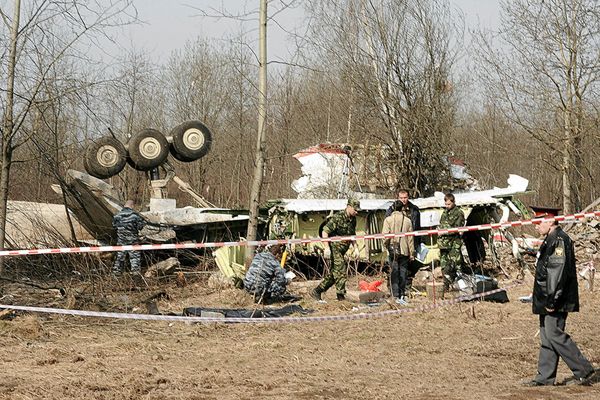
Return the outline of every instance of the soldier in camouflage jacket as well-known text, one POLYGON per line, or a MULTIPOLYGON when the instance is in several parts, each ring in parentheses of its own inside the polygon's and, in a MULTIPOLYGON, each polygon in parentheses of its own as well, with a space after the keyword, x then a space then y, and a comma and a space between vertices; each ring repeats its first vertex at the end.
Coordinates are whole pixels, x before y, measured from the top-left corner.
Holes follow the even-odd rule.
POLYGON ((282 252, 281 246, 275 245, 267 251, 255 255, 244 279, 244 288, 250 293, 254 295, 255 302, 260 303, 264 303, 277 300, 286 292, 287 282, 284 268, 282 268, 278 259, 282 252))
MULTIPOLYGON (((345 299, 347 277, 346 264, 344 257, 351 244, 350 240, 341 242, 324 242, 324 253, 325 259, 331 259, 330 268, 328 273, 317 287, 311 292, 311 296, 317 300, 321 300, 321 294, 335 284, 337 297, 338 301, 345 299)), ((336 213, 328 220, 323 229, 321 237, 326 238, 336 236, 348 236, 356 234, 356 216, 359 210, 360 202, 355 199, 349 199, 345 209, 336 213)))
MULTIPOLYGON (((133 209, 133 200, 128 200, 125 205, 113 218, 113 226, 117 232, 117 245, 130 245, 137 244, 139 240, 139 232, 146 224, 146 220, 135 211, 133 209)), ((113 273, 117 274, 123 272, 124 262, 128 253, 131 266, 131 272, 141 272, 141 255, 140 251, 130 251, 121 251, 117 253, 113 267, 113 273)))
MULTIPOLYGON (((438 236, 438 246, 440 250, 440 264, 444 278, 444 292, 448 291, 451 283, 456 279, 457 273, 461 268, 463 259, 461 251, 462 241, 460 234, 455 233, 438 236)), ((461 227, 465 225, 465 219, 464 214, 461 209, 456 206, 455 202, 455 198, 453 194, 449 193, 444 196, 445 204, 446 208, 442 214, 438 228, 445 229, 457 227, 461 227)))

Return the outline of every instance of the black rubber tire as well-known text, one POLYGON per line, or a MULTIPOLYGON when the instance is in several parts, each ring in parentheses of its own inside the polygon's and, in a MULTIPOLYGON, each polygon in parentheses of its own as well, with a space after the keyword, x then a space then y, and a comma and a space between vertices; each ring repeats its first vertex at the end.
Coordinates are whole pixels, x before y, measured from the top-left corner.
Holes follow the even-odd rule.
POLYGON ((132 137, 128 143, 128 155, 131 162, 130 165, 137 170, 144 171, 152 170, 162 164, 166 159, 169 153, 169 144, 165 136, 157 130, 153 129, 144 129, 132 137))
POLYGON ((110 136, 105 136, 94 142, 87 147, 84 157, 84 168, 88 174, 100 179, 106 179, 119 173, 125 166, 127 158, 127 153, 124 145, 118 140, 110 136))
POLYGON ((173 129, 170 133, 172 140, 170 151, 174 158, 180 161, 187 162, 194 161, 206 155, 210 150, 212 142, 212 135, 209 129, 200 121, 186 121, 173 129))

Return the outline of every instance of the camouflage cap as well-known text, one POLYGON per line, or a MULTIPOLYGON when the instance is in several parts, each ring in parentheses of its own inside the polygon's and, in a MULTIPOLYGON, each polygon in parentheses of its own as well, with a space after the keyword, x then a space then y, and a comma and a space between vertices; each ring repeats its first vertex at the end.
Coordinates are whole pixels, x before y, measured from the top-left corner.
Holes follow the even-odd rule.
POLYGON ((360 202, 358 199, 350 198, 349 198, 347 202, 347 205, 352 206, 356 211, 360 211, 360 202))

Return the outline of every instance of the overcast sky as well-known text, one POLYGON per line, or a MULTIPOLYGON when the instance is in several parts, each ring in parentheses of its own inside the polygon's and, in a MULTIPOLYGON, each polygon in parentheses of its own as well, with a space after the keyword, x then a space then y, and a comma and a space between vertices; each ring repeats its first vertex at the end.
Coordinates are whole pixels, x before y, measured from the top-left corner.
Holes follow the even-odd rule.
MULTIPOLYGON (((119 44, 126 48, 135 48, 149 53, 154 60, 161 62, 166 61, 172 51, 181 48, 187 40, 192 40, 199 36, 217 39, 236 35, 243 30, 247 32, 249 40, 257 37, 257 20, 241 23, 226 19, 219 19, 200 16, 196 8, 203 9, 210 13, 210 7, 223 8, 234 14, 255 11, 259 5, 257 0, 134 0, 139 16, 144 23, 126 28, 119 38, 119 44)), ((449 0, 452 5, 461 9, 464 14, 468 27, 475 27, 478 23, 489 28, 497 26, 499 18, 498 0, 449 0)), ((269 59, 287 59, 288 54, 286 40, 288 35, 274 23, 270 23, 268 29, 268 49, 269 59)), ((299 25, 303 17, 301 9, 297 8, 277 14, 277 22, 287 30, 292 30, 299 25)), ((271 0, 272 8, 276 7, 279 1, 271 0)))

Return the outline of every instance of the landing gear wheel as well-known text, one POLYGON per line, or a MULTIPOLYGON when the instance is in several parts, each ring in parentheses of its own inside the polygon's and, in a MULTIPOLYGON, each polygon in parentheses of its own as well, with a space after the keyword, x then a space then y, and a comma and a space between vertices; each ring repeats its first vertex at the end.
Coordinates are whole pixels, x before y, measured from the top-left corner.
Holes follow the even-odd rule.
POLYGON ((199 121, 186 121, 173 129, 170 134, 172 137, 172 144, 170 150, 171 154, 179 161, 189 162, 194 161, 202 157, 208 153, 211 147, 212 141, 212 135, 210 131, 204 124, 199 121))
POLYGON ((159 131, 152 129, 145 129, 140 132, 131 138, 128 143, 128 149, 130 161, 130 165, 136 169, 142 171, 147 171, 157 167, 165 161, 169 151, 169 145, 165 136, 159 131))
POLYGON ((85 152, 84 161, 84 167, 88 174, 100 179, 106 179, 119 173, 125 166, 127 158, 127 153, 123 144, 118 140, 112 137, 106 136, 89 145, 85 152))

